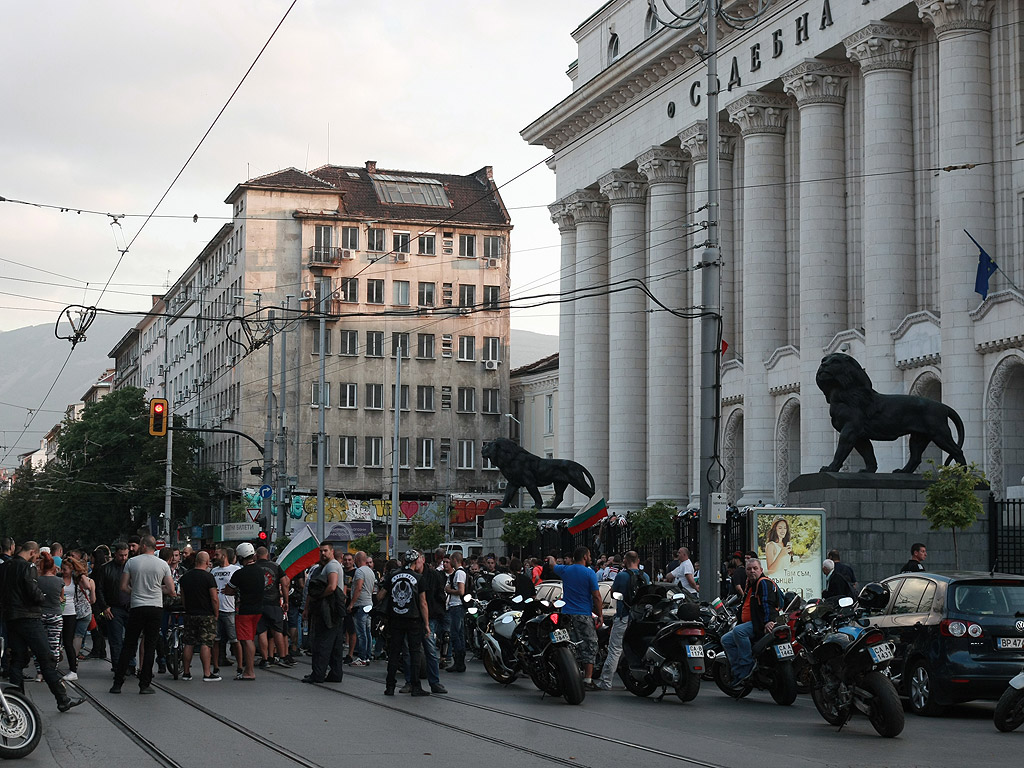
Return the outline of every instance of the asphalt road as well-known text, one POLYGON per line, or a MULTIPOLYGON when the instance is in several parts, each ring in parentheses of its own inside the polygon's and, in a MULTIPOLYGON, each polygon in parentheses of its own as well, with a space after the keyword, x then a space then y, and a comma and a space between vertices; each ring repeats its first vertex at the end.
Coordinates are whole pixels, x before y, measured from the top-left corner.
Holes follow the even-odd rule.
POLYGON ((259 671, 256 682, 182 682, 158 674, 157 682, 166 688, 153 696, 140 696, 131 678, 120 697, 107 693, 111 678, 107 663, 91 661, 80 664, 80 685, 110 710, 109 716, 89 702, 61 716, 44 684, 27 683, 28 691, 44 714, 44 741, 21 766, 208 766, 328 766, 355 759, 360 767, 459 765, 532 767, 563 765, 597 768, 614 765, 737 767, 776 765, 792 768, 855 766, 930 767, 1001 766, 1019 764, 1024 730, 1002 735, 992 725, 993 702, 963 705, 938 718, 921 718, 908 714, 905 732, 895 740, 878 737, 865 718, 856 718, 841 732, 823 722, 806 695, 790 707, 778 707, 764 691, 735 702, 706 681, 695 701, 684 704, 674 697, 640 699, 623 690, 589 693, 582 706, 568 706, 560 699, 543 698, 528 679, 503 689, 488 677, 477 661, 462 675, 441 673, 450 695, 421 698, 383 696, 384 662, 348 672, 343 683, 312 686, 298 682, 308 670, 308 661, 291 670, 259 671), (128 733, 135 728, 153 748, 141 744, 128 733), (181 699, 191 700, 207 711, 197 710, 181 699))

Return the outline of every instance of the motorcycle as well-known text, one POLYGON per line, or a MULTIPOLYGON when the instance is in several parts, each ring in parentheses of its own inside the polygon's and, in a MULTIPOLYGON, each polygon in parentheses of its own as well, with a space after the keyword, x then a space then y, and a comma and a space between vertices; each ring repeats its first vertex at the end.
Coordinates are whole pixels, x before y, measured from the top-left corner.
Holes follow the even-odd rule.
MULTIPOLYGON (((664 586, 646 585, 638 590, 630 615, 630 620, 623 637, 623 652, 617 671, 626 688, 636 696, 649 697, 660 685, 663 699, 668 687, 672 687, 681 701, 688 702, 697 696, 705 666, 703 641, 705 628, 699 617, 699 607, 688 601, 684 593, 678 592, 669 596, 664 586)), ((621 601, 622 594, 614 592, 613 597, 621 601)))
POLYGON ((508 606, 505 611, 489 618, 481 634, 482 658, 485 669, 491 678, 503 685, 508 685, 515 681, 522 672, 515 653, 515 632, 522 618, 524 601, 520 596, 508 601, 508 606))
POLYGON ((700 618, 705 628, 703 643, 706 664, 702 679, 714 681, 714 666, 713 662, 719 655, 724 653, 724 649, 721 643, 721 637, 735 625, 735 610, 740 601, 739 596, 733 596, 724 601, 716 597, 712 602, 702 602, 700 606, 700 618))
MULTIPOLYGON (((16 759, 24 757, 31 753, 39 743, 42 735, 42 719, 38 710, 28 697, 17 688, 4 682, 0 687, 0 759, 16 759)), ((0 655, 3 655, 3 640, 0 638, 0 655)))
POLYGON ((768 690, 776 703, 785 706, 793 704, 797 695, 797 685, 793 662, 795 655, 792 642, 793 634, 789 626, 779 623, 770 633, 766 633, 752 645, 754 664, 752 673, 742 681, 733 682, 729 659, 721 646, 721 636, 736 626, 736 618, 732 615, 723 618, 717 626, 718 644, 713 661, 713 675, 717 686, 726 694, 736 699, 746 697, 753 689, 768 690))
POLYGON ((585 690, 568 629, 563 627, 563 619, 558 610, 566 604, 560 599, 552 604, 543 600, 533 600, 525 604, 521 619, 513 634, 513 648, 516 661, 539 689, 551 696, 562 696, 568 704, 581 704, 585 697, 585 690))
MULTIPOLYGON (((864 614, 880 601, 883 607, 888 600, 888 590, 881 586, 885 593, 885 599, 870 603, 870 595, 856 601, 849 597, 827 600, 805 607, 797 622, 797 633, 804 647, 802 653, 809 663, 813 680, 811 696, 817 710, 829 724, 843 727, 857 710, 865 714, 878 734, 890 738, 899 735, 904 727, 904 714, 898 694, 888 674, 888 668, 895 651, 878 627, 872 627, 864 614)), ((862 592, 862 596, 870 589, 882 585, 868 584, 862 592)))
POLYGON ((1024 670, 1010 680, 1008 687, 1001 696, 996 706, 994 717, 994 723, 997 729, 1003 732, 1013 731, 1024 723, 1024 670))

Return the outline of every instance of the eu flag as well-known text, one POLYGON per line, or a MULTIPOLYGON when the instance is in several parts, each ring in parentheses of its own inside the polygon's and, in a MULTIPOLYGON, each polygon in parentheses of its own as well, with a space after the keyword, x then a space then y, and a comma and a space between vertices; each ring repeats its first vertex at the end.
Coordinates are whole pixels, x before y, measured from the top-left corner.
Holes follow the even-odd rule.
POLYGON ((987 299, 989 288, 989 278, 998 270, 998 266, 991 257, 977 241, 965 229, 964 231, 979 249, 979 260, 976 275, 975 291, 981 295, 983 299, 987 299))

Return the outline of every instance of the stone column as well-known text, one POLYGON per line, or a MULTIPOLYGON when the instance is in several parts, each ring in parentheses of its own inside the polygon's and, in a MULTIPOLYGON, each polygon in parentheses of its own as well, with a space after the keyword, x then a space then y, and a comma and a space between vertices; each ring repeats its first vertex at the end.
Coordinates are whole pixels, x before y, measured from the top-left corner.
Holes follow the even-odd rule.
MULTIPOLYGON (((557 458, 573 459, 574 433, 574 353, 575 305, 572 301, 559 304, 558 429, 557 458)), ((559 292, 564 296, 570 296, 575 287, 576 235, 576 223, 563 200, 548 206, 552 222, 558 226, 561 244, 559 292)))
MULTIPOLYGON (((646 391, 647 342, 646 323, 647 296, 637 288, 610 294, 608 298, 610 319, 608 355, 609 429, 609 482, 607 500, 610 513, 622 515, 646 507, 647 451, 647 420, 646 391)), ((625 285, 622 281, 633 279, 644 281, 646 273, 646 178, 637 172, 618 169, 599 178, 600 191, 609 201, 609 280, 614 290, 625 285)))
POLYGON ((775 401, 768 391, 765 363, 776 349, 786 343, 787 330, 786 277, 786 198, 784 138, 791 100, 783 95, 750 93, 727 106, 730 117, 741 129, 744 145, 743 314, 744 364, 744 480, 738 504, 775 503, 775 401))
MULTIPOLYGON (((918 27, 873 22, 844 40, 850 59, 860 64, 864 88, 863 161, 864 327, 866 351, 863 363, 878 393, 904 394, 902 372, 896 368, 892 332, 916 306, 915 259, 914 144, 911 83, 914 44, 921 38, 918 27)), ((903 441, 875 442, 874 448, 880 472, 889 472, 904 465, 903 441)))
POLYGON ((800 113, 800 313, 801 389, 801 457, 803 473, 816 472, 833 457, 836 438, 828 413, 828 405, 815 383, 815 375, 826 347, 839 332, 847 328, 847 281, 845 193, 846 180, 844 115, 845 95, 852 68, 846 64, 809 60, 782 75, 785 90, 796 98, 800 113))
MULTIPOLYGON (((689 370, 690 366, 689 345, 693 328, 692 322, 667 312, 651 301, 647 327, 647 424, 648 448, 647 500, 649 504, 662 500, 682 505, 688 501, 688 487, 690 444, 689 436, 695 423, 691 411, 689 370)), ((648 285, 652 293, 665 305, 675 310, 689 305, 688 273, 681 271, 693 262, 686 248, 686 176, 685 157, 680 150, 667 147, 652 147, 637 158, 638 169, 647 179, 650 188, 649 245, 647 264, 648 285)))
POLYGON ((967 461, 983 461, 983 405, 984 370, 974 346, 973 329, 968 313, 979 305, 980 297, 973 291, 977 264, 977 250, 964 233, 965 229, 994 256, 994 204, 990 30, 994 1, 982 0, 917 0, 920 16, 934 25, 938 44, 939 72, 938 116, 939 148, 935 165, 942 167, 975 164, 974 168, 940 174, 938 212, 941 226, 938 247, 941 332, 942 399, 959 413, 965 425, 966 436, 963 448, 967 461))
POLYGON ((575 287, 578 292, 592 290, 595 295, 575 300, 573 410, 574 459, 590 471, 599 491, 609 488, 608 460, 609 434, 609 333, 608 296, 605 292, 609 277, 608 234, 609 211, 607 199, 594 190, 577 190, 565 199, 576 225, 575 287))

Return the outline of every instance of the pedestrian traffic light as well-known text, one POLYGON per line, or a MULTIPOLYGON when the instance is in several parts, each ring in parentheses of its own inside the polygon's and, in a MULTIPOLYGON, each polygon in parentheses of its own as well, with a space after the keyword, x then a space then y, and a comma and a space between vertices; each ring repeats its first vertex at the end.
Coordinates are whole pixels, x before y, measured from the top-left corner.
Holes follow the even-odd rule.
POLYGON ((149 433, 153 436, 166 436, 168 427, 168 400, 161 398, 155 398, 150 400, 149 409, 149 433))

